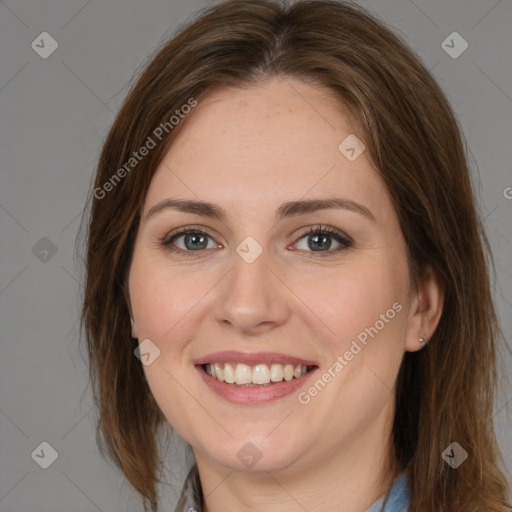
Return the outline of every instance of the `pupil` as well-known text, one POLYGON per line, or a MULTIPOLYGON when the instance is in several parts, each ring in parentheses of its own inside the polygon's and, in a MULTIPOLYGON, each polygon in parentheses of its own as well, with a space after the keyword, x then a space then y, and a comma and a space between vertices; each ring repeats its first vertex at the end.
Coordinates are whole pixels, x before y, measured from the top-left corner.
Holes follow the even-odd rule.
MULTIPOLYGON (((321 244, 324 245, 324 248, 329 249, 331 244, 329 239, 329 243, 326 243, 326 240, 330 238, 329 236, 321 235, 317 235, 319 234, 315 235, 312 235, 311 238, 315 240, 316 243, 320 238, 322 240, 321 244)), ((316 250, 315 246, 311 247, 316 251, 316 250)))
MULTIPOLYGON (((193 243, 189 245, 188 243, 189 241, 198 239, 200 240, 199 244, 204 242, 206 237, 202 235, 196 234, 189 234, 185 235, 185 246, 189 249, 197 249, 199 245, 194 242, 193 243)), ((205 247, 200 247, 203 248, 205 247)))

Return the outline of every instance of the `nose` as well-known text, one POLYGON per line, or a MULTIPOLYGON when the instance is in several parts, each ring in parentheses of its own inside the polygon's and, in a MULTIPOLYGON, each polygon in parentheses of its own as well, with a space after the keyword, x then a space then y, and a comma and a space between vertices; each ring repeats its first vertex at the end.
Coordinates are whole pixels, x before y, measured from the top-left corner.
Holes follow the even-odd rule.
POLYGON ((218 298, 216 314, 216 321, 246 334, 256 334, 266 332, 285 323, 290 313, 290 291, 282 281, 286 282, 270 256, 268 250, 264 250, 255 260, 250 263, 238 254, 234 254, 232 269, 224 280, 224 288, 218 298))

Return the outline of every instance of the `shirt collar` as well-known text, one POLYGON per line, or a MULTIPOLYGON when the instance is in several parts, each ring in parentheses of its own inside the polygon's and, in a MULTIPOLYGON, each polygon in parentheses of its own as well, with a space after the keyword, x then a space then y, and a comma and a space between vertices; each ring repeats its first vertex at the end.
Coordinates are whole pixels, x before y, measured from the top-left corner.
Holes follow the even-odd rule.
POLYGON ((407 476, 405 472, 402 472, 395 478, 386 501, 385 496, 377 500, 366 512, 407 512, 410 499, 410 493, 408 485, 407 476), (385 502, 384 509, 382 507, 385 502))

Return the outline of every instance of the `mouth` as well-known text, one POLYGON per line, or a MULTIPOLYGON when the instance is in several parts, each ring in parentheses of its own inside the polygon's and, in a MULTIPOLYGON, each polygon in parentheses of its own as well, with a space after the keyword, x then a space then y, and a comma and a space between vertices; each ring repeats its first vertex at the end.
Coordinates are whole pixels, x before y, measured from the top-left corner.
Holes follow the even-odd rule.
POLYGON ((231 403, 249 405, 268 402, 289 395, 303 385, 319 367, 315 362, 275 353, 266 353, 252 354, 237 352, 220 352, 195 361, 194 364, 209 389, 231 403))
POLYGON ((286 364, 275 363, 270 365, 262 363, 253 366, 241 363, 227 362, 223 363, 204 364, 200 366, 206 374, 220 382, 223 382, 230 385, 248 387, 264 387, 299 379, 315 368, 317 366, 309 365, 294 365, 290 363, 286 364))

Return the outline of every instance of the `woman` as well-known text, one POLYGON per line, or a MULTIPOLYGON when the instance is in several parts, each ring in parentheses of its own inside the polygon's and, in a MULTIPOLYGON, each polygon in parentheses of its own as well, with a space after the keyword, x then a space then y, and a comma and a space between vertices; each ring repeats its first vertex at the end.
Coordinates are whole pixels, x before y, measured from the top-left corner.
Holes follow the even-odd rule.
POLYGON ((129 93, 106 139, 96 174, 89 231, 83 316, 95 399, 99 410, 98 441, 154 512, 162 457, 158 442, 170 426, 191 445, 195 460, 176 510, 217 510, 447 511, 506 510, 510 498, 492 423, 498 344, 502 339, 492 303, 486 259, 487 241, 477 213, 460 130, 448 102, 429 72, 397 37, 357 5, 326 0, 297 2, 287 7, 271 1, 228 1, 208 9, 185 27, 152 58, 129 93))

